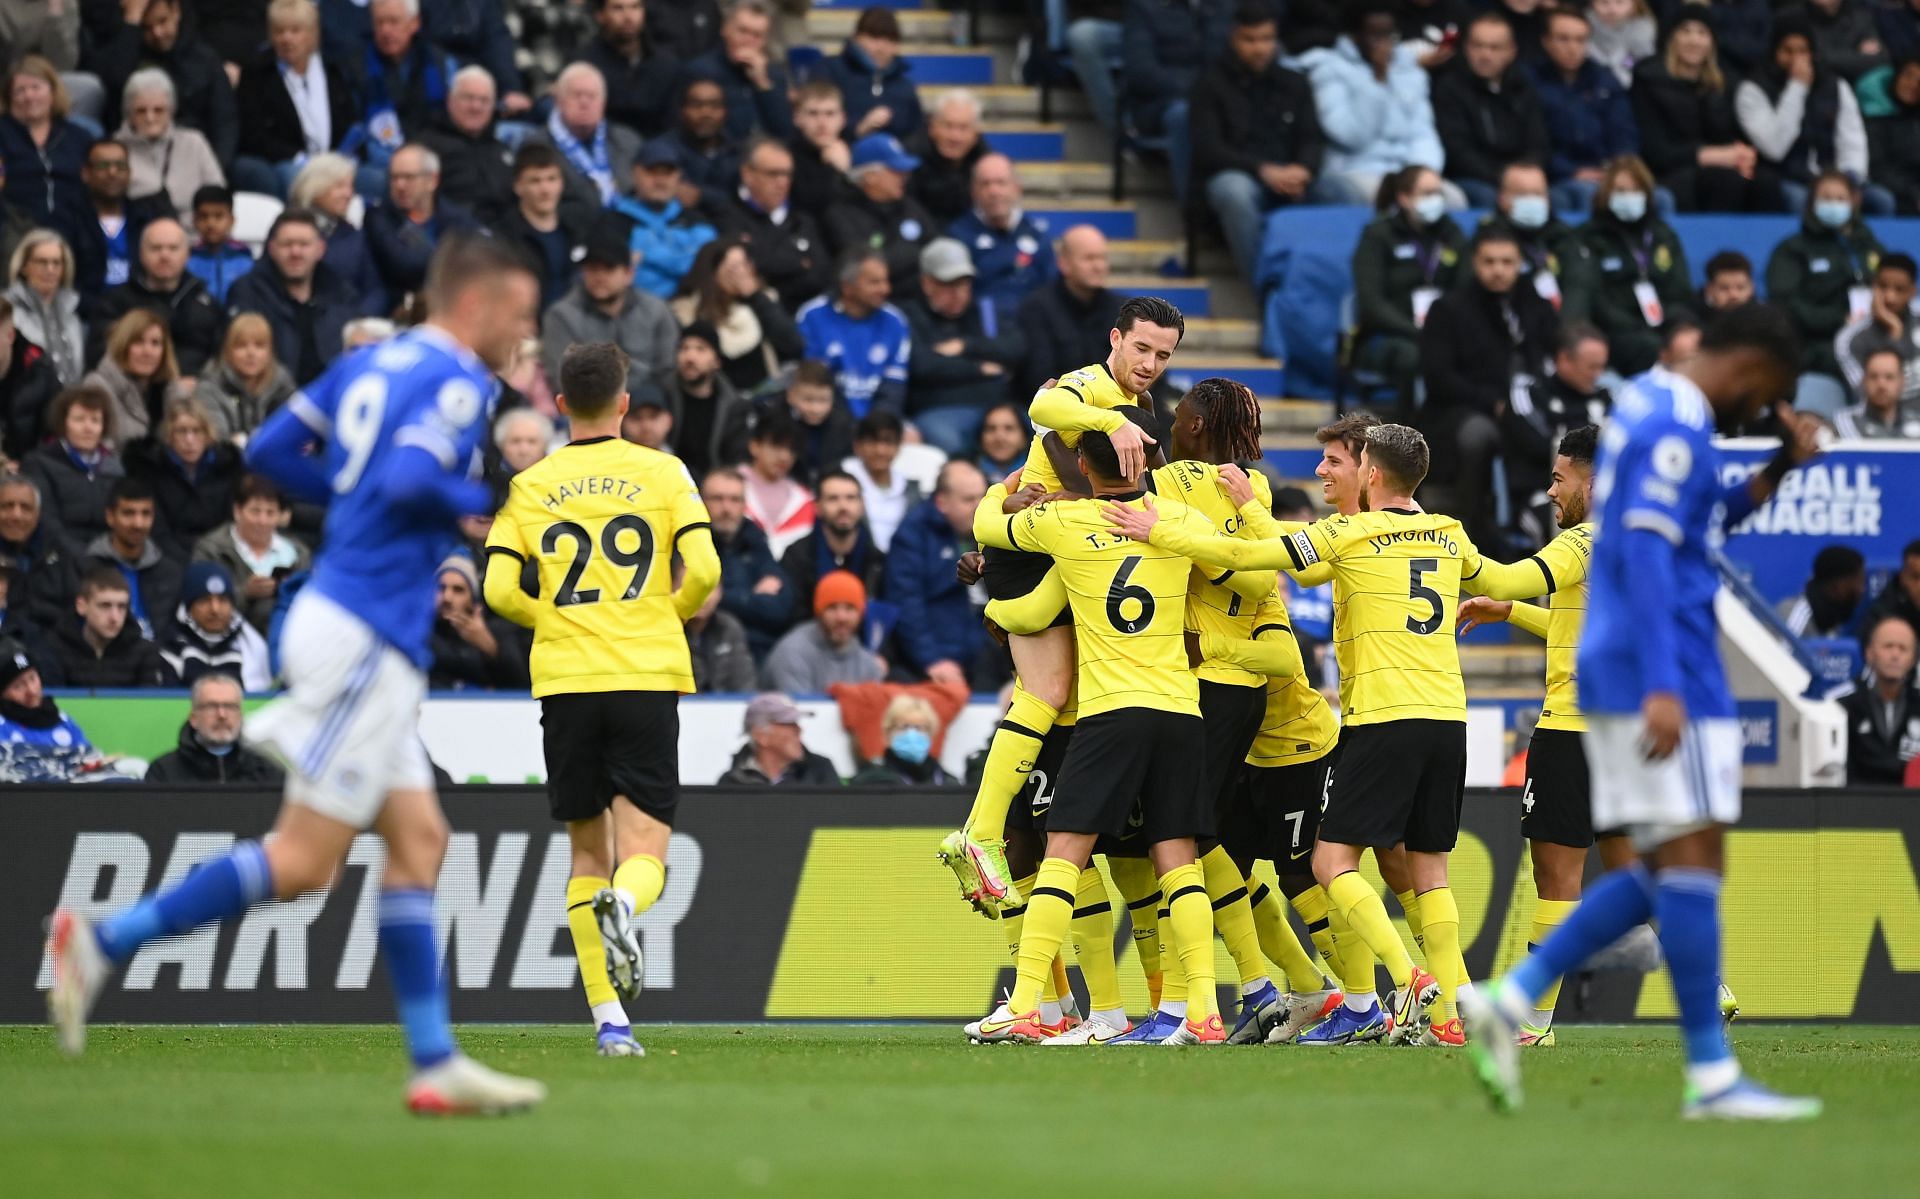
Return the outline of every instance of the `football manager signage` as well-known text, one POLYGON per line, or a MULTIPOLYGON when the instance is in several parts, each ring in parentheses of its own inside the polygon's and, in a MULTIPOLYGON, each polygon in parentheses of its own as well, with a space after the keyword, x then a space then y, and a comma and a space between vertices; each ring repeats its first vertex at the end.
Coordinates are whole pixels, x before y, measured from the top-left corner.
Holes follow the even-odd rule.
MULTIPOLYGON (((931 850, 968 806, 964 792, 690 789, 682 802, 663 899, 640 918, 648 991, 632 1010, 638 1020, 961 1019, 987 1011, 1011 975, 1000 933, 964 907, 931 850)), ((1728 975, 1745 1017, 1912 1023, 1920 1011, 1920 808, 1899 792, 1750 793, 1747 822, 1729 838, 1730 879, 1724 898, 1728 975)), ((59 903, 107 912, 270 826, 279 797, 251 790, 191 791, 131 786, 8 790, 8 833, 0 850, 0 1021, 41 1022, 48 976, 41 921, 59 903)), ((380 842, 363 836, 332 893, 256 907, 242 919, 147 946, 110 985, 97 1012, 103 1022, 354 1022, 392 1019, 375 940, 380 842)), ((458 787, 444 798, 454 832, 439 889, 440 932, 457 1020, 582 1021, 587 1017, 562 911, 568 856, 565 834, 544 819, 544 795, 526 787, 458 787)), ((1514 792, 1470 794, 1453 873, 1470 970, 1481 978, 1524 953, 1532 900, 1514 792)), ((1669 1018, 1675 1008, 1663 974, 1596 974, 1575 980, 1562 1004, 1562 1019, 1669 1018)), ((1116 936, 1130 1011, 1149 1006, 1124 919, 1116 936)))

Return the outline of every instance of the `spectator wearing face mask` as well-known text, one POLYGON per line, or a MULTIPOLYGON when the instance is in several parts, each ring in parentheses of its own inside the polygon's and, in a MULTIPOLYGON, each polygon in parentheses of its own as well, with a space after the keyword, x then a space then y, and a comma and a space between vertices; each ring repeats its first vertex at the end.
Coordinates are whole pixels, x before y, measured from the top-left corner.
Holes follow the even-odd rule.
POLYGON ((883 718, 882 728, 886 746, 881 758, 858 772, 851 781, 854 786, 943 786, 957 783, 933 755, 934 741, 940 730, 937 716, 929 702, 916 696, 899 695, 890 702, 883 718))
POLYGON ((1396 174, 1382 189, 1387 194, 1380 215, 1364 229, 1352 260, 1356 321, 1352 357, 1354 367, 1380 373, 1410 407, 1414 380, 1419 370, 1418 336, 1431 308, 1465 270, 1466 236, 1446 212, 1446 201, 1437 171, 1418 165, 1396 174))
POLYGON ((1800 336, 1802 377, 1795 406, 1829 418, 1847 403, 1833 340, 1847 322, 1871 309, 1873 272, 1885 251, 1860 214, 1855 188, 1848 176, 1832 171, 1820 174, 1808 192, 1800 231, 1777 245, 1767 265, 1768 297, 1785 309, 1800 336))
POLYGON ((1494 214, 1481 224, 1481 229, 1497 229, 1513 238, 1521 251, 1521 279, 1539 295, 1558 308, 1562 305, 1563 281, 1575 266, 1582 253, 1575 231, 1554 213, 1546 173, 1538 163, 1523 161, 1510 164, 1503 170, 1494 214))
POLYGON ((1662 327, 1674 316, 1687 313, 1694 297, 1682 243, 1672 227, 1652 210, 1653 178, 1646 164, 1631 156, 1610 161, 1600 190, 1595 194, 1593 216, 1580 230, 1580 241, 1586 252, 1581 271, 1569 280, 1561 313, 1563 320, 1591 320, 1608 339, 1614 372, 1629 378, 1650 368, 1659 356, 1662 327))

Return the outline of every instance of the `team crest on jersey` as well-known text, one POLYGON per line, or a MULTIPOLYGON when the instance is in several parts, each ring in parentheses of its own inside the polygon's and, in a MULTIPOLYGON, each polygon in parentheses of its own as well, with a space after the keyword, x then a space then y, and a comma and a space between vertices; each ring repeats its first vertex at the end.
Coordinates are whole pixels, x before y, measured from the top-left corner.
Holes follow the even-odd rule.
POLYGON ((1667 246, 1663 245, 1656 249, 1653 258, 1653 263, 1656 269, 1662 272, 1668 271, 1672 267, 1673 261, 1671 250, 1667 246))

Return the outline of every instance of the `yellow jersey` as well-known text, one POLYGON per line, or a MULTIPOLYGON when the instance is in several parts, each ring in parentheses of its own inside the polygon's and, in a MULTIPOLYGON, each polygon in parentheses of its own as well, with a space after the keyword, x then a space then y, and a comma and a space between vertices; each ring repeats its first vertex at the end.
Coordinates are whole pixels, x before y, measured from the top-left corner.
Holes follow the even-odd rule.
MULTIPOLYGON (((1078 718, 1129 708, 1146 708, 1199 716, 1198 689, 1185 646, 1184 617, 1191 564, 1183 555, 1129 539, 1111 529, 1100 513, 1104 505, 1115 502, 1142 507, 1144 493, 1061 501, 1029 507, 997 523, 982 521, 975 528, 984 544, 1051 555, 1074 617, 1078 718)), ((1174 500, 1161 500, 1162 524, 1187 524, 1198 539, 1212 536, 1212 525, 1174 500)))
POLYGON ((1461 587, 1503 599, 1539 593, 1539 572, 1530 564, 1508 566, 1483 559, 1454 518, 1410 509, 1387 509, 1321 519, 1275 540, 1259 541, 1194 536, 1190 522, 1157 522, 1151 541, 1208 565, 1245 570, 1275 566, 1311 576, 1322 565, 1330 567, 1334 590, 1334 642, 1341 675, 1342 724, 1355 726, 1411 719, 1466 721, 1466 701, 1454 625, 1461 587))
POLYGON ((1201 638, 1202 653, 1259 673, 1266 678, 1266 704, 1261 727, 1248 751, 1246 762, 1255 767, 1274 768, 1314 761, 1328 753, 1337 741, 1340 726, 1327 701, 1308 678, 1283 597, 1276 590, 1258 604, 1250 640, 1227 643, 1204 633, 1201 638))
POLYGON ((1543 638, 1547 646, 1546 693, 1538 728, 1585 732, 1586 723, 1577 703, 1577 661, 1579 641, 1587 610, 1587 579, 1593 545, 1594 525, 1587 521, 1562 531, 1554 540, 1527 561, 1539 566, 1550 602, 1546 610, 1529 604, 1515 604, 1508 621, 1543 638))
POLYGON ((1058 432, 1069 449, 1077 446, 1081 432, 1098 431, 1111 434, 1127 421, 1116 409, 1138 405, 1138 397, 1122 389, 1113 378, 1103 362, 1074 371, 1060 378, 1056 386, 1036 394, 1030 405, 1029 418, 1036 430, 1020 480, 1021 487, 1039 482, 1048 492, 1060 489, 1060 479, 1042 443, 1048 431, 1058 432))
MULTIPOLYGON (((1272 572, 1254 572, 1250 578, 1234 579, 1236 572, 1196 568, 1190 578, 1185 623, 1186 630, 1227 640, 1251 640, 1260 597, 1276 589, 1272 572), (1254 581, 1262 577, 1266 580, 1263 588, 1254 581)), ((1148 472, 1146 487, 1158 497, 1175 498, 1210 522, 1221 536, 1240 536, 1244 521, 1220 486, 1218 465, 1183 459, 1148 472)), ((1254 687, 1265 685, 1266 675, 1209 656, 1195 671, 1200 680, 1230 685, 1254 687)), ((1254 493, 1253 503, 1271 507, 1270 485, 1262 474, 1249 475, 1254 493)))
POLYGON ((684 620, 701 606, 718 577, 718 559, 711 540, 708 515, 686 468, 676 457, 609 437, 572 442, 516 475, 489 536, 486 597, 497 612, 535 630, 531 665, 534 697, 597 691, 694 691, 684 620), (522 563, 535 563, 539 595, 529 597, 520 587, 522 563), (680 590, 674 590, 671 559, 678 549, 688 570, 680 590))

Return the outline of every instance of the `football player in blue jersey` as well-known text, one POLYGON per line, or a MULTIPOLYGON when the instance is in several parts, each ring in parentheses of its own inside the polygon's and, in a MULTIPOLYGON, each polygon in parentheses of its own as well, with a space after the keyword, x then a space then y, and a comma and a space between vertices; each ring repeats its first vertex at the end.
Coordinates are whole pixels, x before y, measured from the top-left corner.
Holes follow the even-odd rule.
POLYGON ((452 1034, 434 927, 433 891, 449 833, 417 726, 434 616, 436 566, 455 544, 461 517, 493 510, 491 491, 480 479, 481 451, 498 393, 493 374, 533 329, 539 286, 533 270, 507 243, 463 235, 442 240, 425 281, 429 320, 392 341, 345 357, 268 419, 247 447, 251 465, 300 499, 328 505, 324 547, 311 577, 287 614, 281 641, 287 692, 249 721, 248 738, 287 765, 285 801, 270 840, 243 842, 174 885, 96 924, 83 912, 63 908, 52 919, 50 1012, 69 1053, 83 1049, 87 1016, 112 971, 150 941, 235 915, 269 896, 285 899, 329 885, 359 831, 370 828, 386 842, 378 931, 414 1070, 406 1095, 411 1111, 439 1114, 517 1110, 543 1099, 543 1085, 491 1071, 459 1053, 452 1034))
POLYGON ((1476 1070, 1499 1108, 1512 1109, 1521 1099, 1516 1035, 1549 985, 1641 923, 1655 921, 1678 1003, 1687 1063, 1683 1115, 1690 1119, 1796 1120, 1819 1114, 1819 1100, 1779 1095, 1744 1077, 1724 1034, 1719 1006, 1720 948, 1719 906, 1725 829, 1740 819, 1743 738, 1718 647, 1715 599, 1721 585, 1716 561, 1724 534, 1770 498, 1785 474, 1816 452, 1815 423, 1786 406, 1796 376, 1797 340, 1783 309, 1751 304, 1720 313, 1705 329, 1697 356, 1677 369, 1656 368, 1622 390, 1601 439, 1593 495, 1597 528, 1589 575, 1589 612, 1577 662, 1581 703, 1589 715, 1585 746, 1591 769, 1593 827, 1625 829, 1640 859, 1603 877, 1560 928, 1509 974, 1463 1002, 1476 1070), (1753 420, 1770 403, 1788 434, 1775 460, 1753 478, 1724 487, 1714 432, 1753 420))

